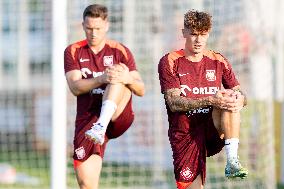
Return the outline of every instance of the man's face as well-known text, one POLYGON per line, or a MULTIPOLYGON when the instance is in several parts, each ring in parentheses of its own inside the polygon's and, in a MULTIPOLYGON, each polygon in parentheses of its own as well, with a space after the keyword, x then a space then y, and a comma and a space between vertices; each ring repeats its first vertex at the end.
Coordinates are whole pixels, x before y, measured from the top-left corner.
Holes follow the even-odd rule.
POLYGON ((205 49, 208 37, 209 37, 209 31, 207 32, 199 32, 193 31, 189 29, 183 29, 183 35, 186 40, 186 47, 189 51, 190 52, 194 54, 198 54, 202 52, 203 52, 204 48, 205 49))
POLYGON ((87 40, 90 47, 96 47, 100 45, 105 39, 106 35, 107 30, 108 32, 109 25, 108 21, 103 19, 99 17, 95 18, 86 16, 82 24, 84 29, 87 40))

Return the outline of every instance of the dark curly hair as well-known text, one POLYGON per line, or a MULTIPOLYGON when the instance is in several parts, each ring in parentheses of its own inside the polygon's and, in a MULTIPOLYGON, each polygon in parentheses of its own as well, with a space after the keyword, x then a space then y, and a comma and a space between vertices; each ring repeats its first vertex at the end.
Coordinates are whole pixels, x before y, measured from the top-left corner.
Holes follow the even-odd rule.
POLYGON ((200 12, 196 10, 189 10, 184 16, 184 28, 192 30, 194 32, 207 32, 211 30, 212 26, 212 16, 208 13, 204 12, 200 12))

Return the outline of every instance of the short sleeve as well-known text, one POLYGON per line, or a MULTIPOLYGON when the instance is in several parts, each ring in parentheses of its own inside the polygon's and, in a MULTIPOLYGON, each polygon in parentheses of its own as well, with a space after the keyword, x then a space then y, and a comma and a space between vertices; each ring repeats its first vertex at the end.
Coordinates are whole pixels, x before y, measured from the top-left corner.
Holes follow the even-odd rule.
POLYGON ((168 55, 165 55, 165 56, 161 58, 159 63, 158 65, 159 81, 160 79, 161 92, 163 93, 167 90, 173 88, 180 88, 180 84, 179 79, 175 71, 175 66, 174 61, 170 61, 168 58, 168 55))
POLYGON ((127 47, 123 46, 125 50, 126 54, 122 53, 122 58, 121 62, 125 64, 129 69, 129 71, 132 71, 137 70, 137 69, 134 57, 130 50, 127 47))
POLYGON ((79 63, 75 61, 75 52, 76 51, 72 52, 71 46, 70 46, 66 48, 64 52, 64 67, 65 73, 66 73, 72 70, 80 70, 80 68, 79 63))
POLYGON ((238 85, 239 85, 239 84, 238 80, 237 80, 232 68, 231 64, 230 63, 226 61, 226 64, 224 64, 223 71, 222 79, 222 83, 225 89, 230 89, 238 85))

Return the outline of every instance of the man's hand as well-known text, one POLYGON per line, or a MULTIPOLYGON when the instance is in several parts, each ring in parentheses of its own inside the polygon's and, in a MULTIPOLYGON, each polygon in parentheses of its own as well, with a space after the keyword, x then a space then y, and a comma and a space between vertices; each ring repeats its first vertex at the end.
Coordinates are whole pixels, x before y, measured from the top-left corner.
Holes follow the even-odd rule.
POLYGON ((117 83, 121 83, 125 85, 134 83, 133 82, 133 79, 130 73, 128 68, 125 64, 121 63, 112 66, 106 69, 103 75, 101 75, 100 81, 107 84, 109 83, 113 84, 117 83))
POLYGON ((118 68, 114 68, 116 72, 115 77, 114 76, 111 80, 111 83, 122 83, 126 85, 128 84, 132 84, 134 79, 133 78, 130 73, 129 70, 129 69, 125 64, 121 63, 120 62, 119 66, 116 67, 118 68))
POLYGON ((241 110, 244 106, 245 102, 245 96, 239 91, 234 91, 231 96, 235 98, 236 98, 236 102, 235 107, 230 111, 234 112, 237 112, 241 110))
POLYGON ((240 92, 231 90, 232 89, 228 89, 224 90, 221 90, 217 92, 213 98, 213 106, 220 109, 224 109, 229 111, 236 112, 240 111, 243 107, 244 101, 244 97, 240 92))

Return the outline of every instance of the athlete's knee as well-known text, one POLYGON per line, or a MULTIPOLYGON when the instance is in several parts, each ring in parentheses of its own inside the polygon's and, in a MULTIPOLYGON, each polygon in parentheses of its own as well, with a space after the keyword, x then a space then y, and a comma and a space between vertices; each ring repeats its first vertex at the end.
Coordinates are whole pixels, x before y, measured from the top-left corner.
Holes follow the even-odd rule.
POLYGON ((202 179, 201 175, 198 175, 191 185, 187 188, 190 189, 203 189, 203 186, 202 179))
POLYGON ((78 179, 78 184, 80 188, 81 189, 97 189, 98 188, 94 183, 94 182, 87 179, 78 179))

